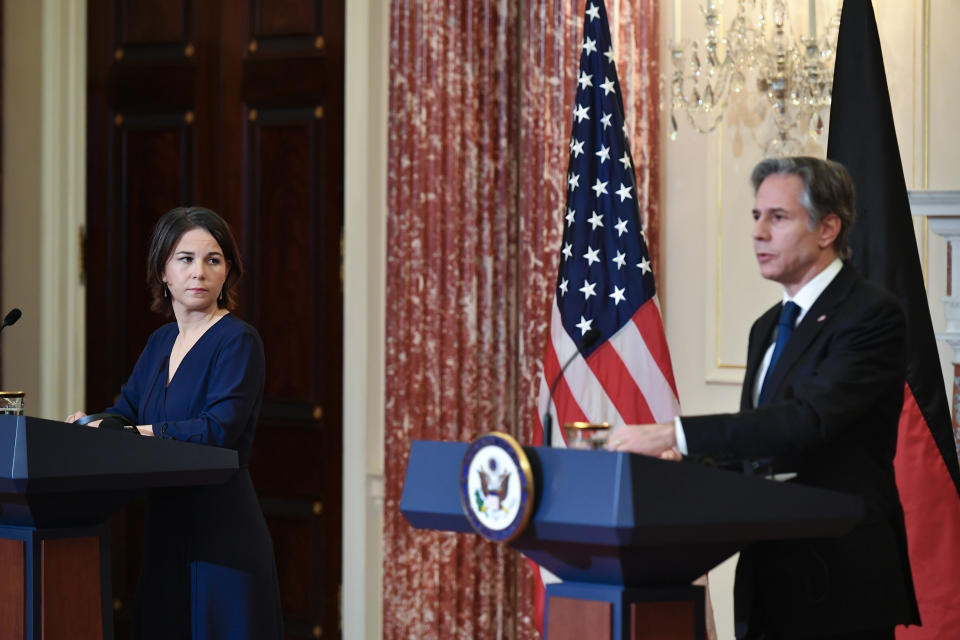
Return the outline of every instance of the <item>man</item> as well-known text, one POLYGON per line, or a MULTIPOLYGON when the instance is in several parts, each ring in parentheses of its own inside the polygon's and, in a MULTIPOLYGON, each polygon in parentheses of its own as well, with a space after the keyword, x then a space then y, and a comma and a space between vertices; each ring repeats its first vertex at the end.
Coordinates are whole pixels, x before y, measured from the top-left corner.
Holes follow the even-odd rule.
POLYGON ((612 434, 607 448, 669 458, 676 453, 725 460, 769 460, 778 470, 796 472, 795 482, 856 494, 865 498, 866 517, 851 533, 840 538, 760 543, 741 552, 735 588, 737 638, 774 640, 782 638, 893 639, 895 624, 920 624, 908 560, 902 511, 894 478, 893 463, 905 373, 905 319, 898 301, 884 289, 860 277, 842 258, 849 257, 848 238, 854 211, 854 188, 848 172, 838 163, 805 157, 766 159, 754 169, 751 180, 755 191, 753 244, 762 277, 782 283, 784 300, 766 312, 751 327, 740 413, 679 418, 670 424, 621 426, 612 434))

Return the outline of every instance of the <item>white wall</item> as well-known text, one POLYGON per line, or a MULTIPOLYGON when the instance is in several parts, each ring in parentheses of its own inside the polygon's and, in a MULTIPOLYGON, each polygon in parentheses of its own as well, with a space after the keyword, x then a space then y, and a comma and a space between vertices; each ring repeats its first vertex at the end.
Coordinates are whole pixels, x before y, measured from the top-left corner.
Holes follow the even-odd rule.
POLYGON ((389 54, 389 0, 350 0, 346 5, 344 256, 344 289, 343 470, 343 637, 349 639, 382 637, 382 593, 384 349, 387 153, 387 114, 389 54))
MULTIPOLYGON (((710 135, 695 134, 682 120, 676 141, 664 140, 663 252, 666 258, 662 294, 666 328, 683 411, 689 414, 737 410, 745 361, 747 332, 752 320, 780 298, 779 286, 762 280, 757 272, 750 241, 752 195, 748 174, 763 152, 750 140, 750 130, 741 127, 737 144, 737 127, 727 123, 710 135)), ((956 133, 954 101, 960 97, 956 81, 960 73, 953 46, 960 23, 960 4, 952 0, 918 0, 914 2, 874 2, 906 180, 908 188, 960 189, 960 134, 956 133)), ((929 232, 923 218, 915 226, 925 271, 935 330, 943 330, 944 320, 941 298, 946 291, 946 242, 929 232)), ((729 561, 711 573, 711 590, 720 640, 733 638, 732 591, 734 561, 729 561)), ((695 0, 682 0, 683 37, 703 37, 703 26, 695 0)), ((952 382, 951 349, 941 342, 941 357, 948 391, 952 382)), ((790 9, 806 26, 807 0, 790 0, 790 9)), ((838 0, 817 0, 817 11, 822 20, 839 4, 838 0)), ((666 40, 672 32, 672 10, 664 9, 661 28, 666 40)), ((808 154, 825 155, 826 131, 818 148, 805 149, 808 154)), ((669 58, 664 42, 663 69, 669 69, 669 58)), ((728 21, 736 3, 727 2, 728 21)))
POLYGON ((84 389, 84 295, 80 280, 80 230, 85 218, 86 42, 86 1, 76 0, 5 0, 4 7, 3 98, 3 311, 18 306, 24 313, 18 324, 3 331, 3 378, 5 388, 26 390, 26 411, 29 415, 61 419, 72 411, 82 408, 84 389))
POLYGON ((41 22, 39 7, 29 1, 10 1, 4 3, 3 76, 4 111, 3 116, 3 259, 2 314, 14 307, 20 307, 25 314, 18 324, 4 330, 0 337, 3 343, 3 381, 6 389, 21 389, 27 392, 26 407, 29 413, 35 411, 34 403, 40 386, 39 330, 41 267, 39 258, 40 248, 40 228, 39 219, 41 184, 41 84, 40 60, 35 43, 40 42, 41 22))

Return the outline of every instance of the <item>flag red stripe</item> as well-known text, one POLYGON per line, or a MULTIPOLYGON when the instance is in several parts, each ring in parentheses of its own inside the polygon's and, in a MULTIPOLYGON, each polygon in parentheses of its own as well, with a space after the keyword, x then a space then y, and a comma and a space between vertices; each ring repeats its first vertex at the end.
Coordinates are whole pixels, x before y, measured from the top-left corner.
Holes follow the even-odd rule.
POLYGON ((636 386, 630 373, 613 345, 608 340, 595 350, 587 359, 587 363, 601 384, 623 421, 628 424, 649 423, 654 421, 652 413, 640 389, 636 386))
MULTIPOLYGON (((557 416, 561 416, 564 421, 584 421, 588 420, 576 399, 565 377, 559 380, 553 395, 553 402, 557 416)), ((544 381, 554 381, 560 370, 560 364, 552 341, 547 341, 544 358, 544 381)), ((543 435, 542 415, 538 415, 538 422, 541 437, 541 444, 543 435)), ((546 407, 541 408, 541 414, 546 411, 546 407)))
MULTIPOLYGON (((558 382, 552 398, 556 413, 564 422, 577 421, 587 421, 587 417, 577 401, 576 397, 571 389, 565 376, 558 382)), ((553 364, 553 371, 549 380, 555 379, 556 375, 560 368, 556 356, 551 344, 547 350, 553 364)))
POLYGON ((679 398, 673 372, 671 360, 659 308, 651 301, 641 306, 633 317, 633 321, 640 332, 646 345, 664 377, 668 382, 673 392, 675 398, 679 398))
POLYGON ((662 334, 662 326, 659 322, 658 308, 653 299, 640 306, 629 322, 610 338, 610 342, 618 353, 633 382, 640 390, 652 416, 652 422, 663 422, 671 420, 679 413, 679 404, 670 380, 663 372, 670 369, 669 359, 664 363, 659 362, 647 343, 658 341, 649 334, 662 334), (652 317, 658 322, 652 327, 647 327, 647 338, 635 322, 636 318, 652 317))
POLYGON ((956 490, 943 458, 909 386, 905 384, 904 403, 899 424, 897 451, 894 461, 897 483, 904 510, 909 552, 913 576, 923 626, 898 627, 897 640, 929 640, 956 637, 960 634, 960 594, 957 590, 957 575, 960 570, 960 503, 957 499, 956 490))
POLYGON ((532 430, 532 440, 531 444, 534 446, 542 446, 544 443, 544 434, 542 420, 540 416, 538 416, 532 430))
POLYGON ((560 369, 560 365, 553 340, 547 340, 545 347, 545 351, 543 363, 543 376, 546 381, 551 381, 555 379, 560 369))
POLYGON ((542 639, 543 636, 545 605, 545 588, 539 566, 529 558, 525 557, 526 562, 533 574, 534 580, 534 620, 536 628, 542 639))

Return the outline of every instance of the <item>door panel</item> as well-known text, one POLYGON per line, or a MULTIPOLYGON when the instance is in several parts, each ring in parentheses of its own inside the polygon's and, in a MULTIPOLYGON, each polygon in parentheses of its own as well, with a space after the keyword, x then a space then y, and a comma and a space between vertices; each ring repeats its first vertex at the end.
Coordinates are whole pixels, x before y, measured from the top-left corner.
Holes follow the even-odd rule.
POLYGON ((149 310, 151 300, 146 285, 145 259, 154 222, 167 210, 180 203, 189 201, 191 192, 192 160, 191 128, 183 112, 152 114, 122 114, 117 111, 114 115, 114 144, 110 151, 110 162, 117 176, 111 209, 118 214, 115 218, 116 244, 121 268, 116 270, 122 299, 116 307, 122 317, 122 341, 120 345, 129 372, 132 368, 149 335, 164 319, 152 316, 145 322, 138 321, 144 309, 149 310))
MULTIPOLYGON (((342 224, 342 184, 323 177, 342 172, 342 71, 331 72, 330 57, 322 44, 327 38, 315 30, 273 29, 269 20, 253 21, 248 37, 239 86, 245 114, 243 183, 246 187, 244 224, 253 239, 245 248, 259 277, 246 282, 244 293, 250 315, 263 331, 267 355, 267 390, 251 470, 262 496, 265 515, 278 547, 300 559, 300 564, 281 578, 281 597, 287 609, 288 636, 339 635, 339 581, 317 579, 339 574, 341 467, 341 328, 329 335, 332 318, 341 316, 340 235, 342 224), (268 256, 260 250, 266 246, 279 248, 268 256)), ((251 3, 253 17, 269 8, 266 3, 251 3)), ((312 1, 301 7, 321 7, 312 1)))
POLYGON ((316 0, 279 0, 272 2, 253 0, 250 4, 255 26, 254 37, 259 38, 278 36, 291 36, 302 35, 311 36, 322 32, 322 26, 319 21, 323 13, 321 3, 316 0))
POLYGON ((189 40, 189 31, 190 22, 189 0, 120 0, 117 4, 116 18, 121 45, 153 43, 166 43, 189 40))
POLYGON ((254 304, 257 323, 270 338, 265 347, 271 356, 267 364, 267 394, 273 398, 307 398, 311 397, 310 370, 314 358, 311 335, 304 344, 298 340, 306 332, 286 331, 292 325, 300 324, 310 316, 313 296, 311 270, 306 268, 311 262, 313 244, 311 203, 314 199, 309 178, 312 173, 310 128, 295 121, 304 116, 295 112, 264 109, 250 127, 249 177, 258 176, 258 181, 251 180, 250 223, 257 231, 257 243, 283 248, 279 255, 257 255, 258 285, 254 304))

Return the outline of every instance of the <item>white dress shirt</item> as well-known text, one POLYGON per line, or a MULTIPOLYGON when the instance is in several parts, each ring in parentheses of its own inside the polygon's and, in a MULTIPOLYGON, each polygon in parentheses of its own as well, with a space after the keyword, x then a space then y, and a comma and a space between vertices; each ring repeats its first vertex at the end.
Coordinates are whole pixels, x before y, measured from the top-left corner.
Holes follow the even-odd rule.
MULTIPOLYGON (((834 279, 843 267, 843 263, 840 258, 836 258, 831 263, 806 284, 791 298, 784 289, 783 304, 792 301, 800 307, 800 311, 795 322, 794 327, 798 326, 814 303, 834 279)), ((753 407, 757 406, 760 392, 775 346, 775 335, 765 353, 752 384, 751 398, 753 407)), ((676 449, 683 455, 689 454, 680 416, 674 418, 676 441, 676 449)))

